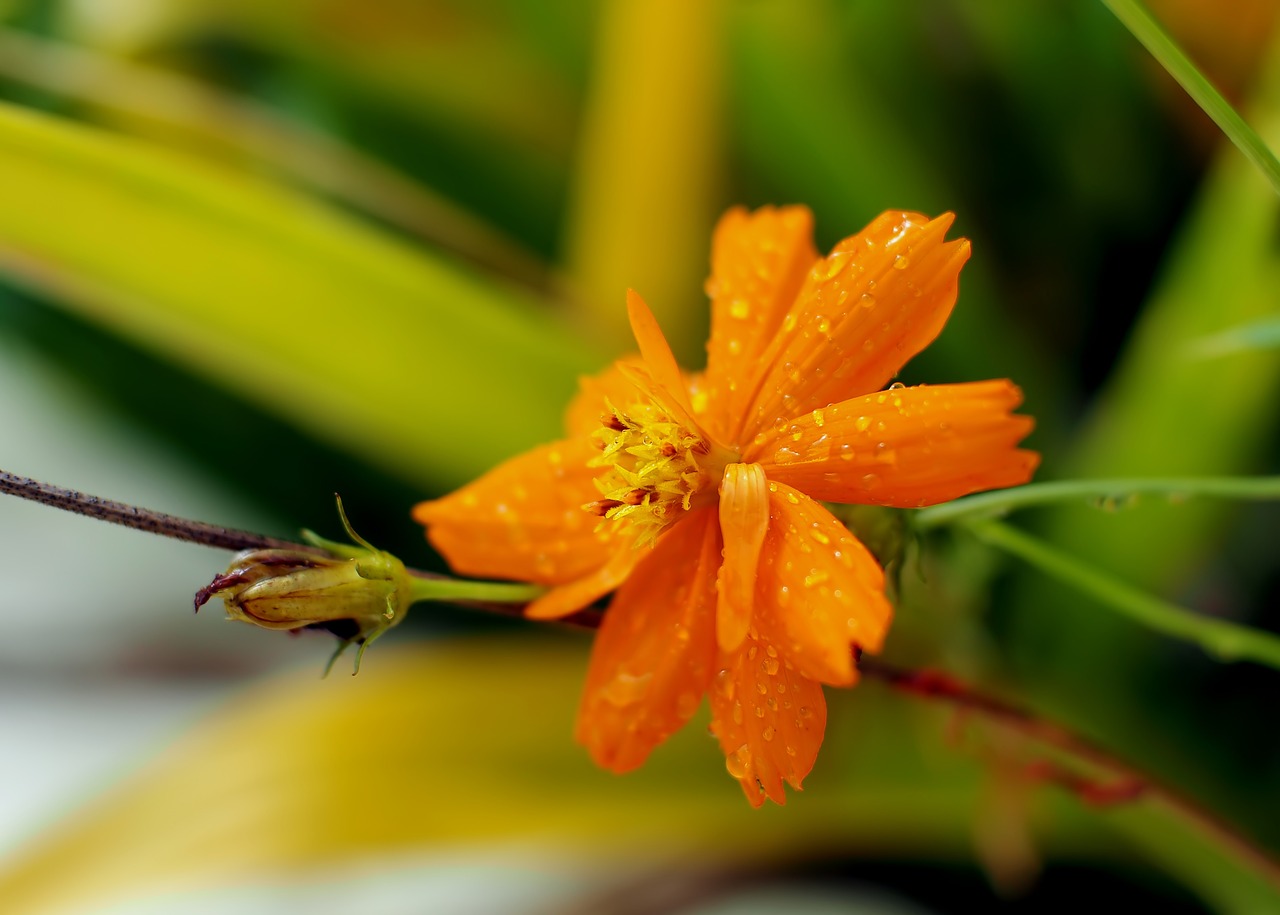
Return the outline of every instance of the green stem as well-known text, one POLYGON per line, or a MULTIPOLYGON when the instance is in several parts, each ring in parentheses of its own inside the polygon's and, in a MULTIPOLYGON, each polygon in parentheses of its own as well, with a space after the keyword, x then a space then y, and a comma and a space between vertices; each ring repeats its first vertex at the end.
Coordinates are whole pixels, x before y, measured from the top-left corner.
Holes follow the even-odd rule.
POLYGON ((1203 616, 1144 592, 1017 529, 997 521, 986 521, 972 525, 970 529, 982 541, 1005 551, 1106 604, 1140 624, 1169 636, 1197 644, 1217 659, 1223 661, 1253 661, 1280 670, 1280 636, 1227 621, 1203 616))
POLYGON ((1145 47, 1251 162, 1262 171, 1276 192, 1280 194, 1280 162, 1253 129, 1210 82, 1138 0, 1101 0, 1145 47))
POLYGON ((500 582, 470 581, 414 575, 412 581, 411 601, 415 603, 421 601, 473 602, 487 604, 511 604, 524 605, 545 593, 545 588, 535 585, 500 582))
POLYGON ((969 522, 1003 515, 1016 509, 1065 501, 1090 500, 1122 500, 1141 494, 1160 494, 1174 500, 1191 496, 1207 496, 1252 500, 1280 500, 1280 476, 1272 477, 1209 477, 1110 479, 1044 482, 971 496, 916 511, 909 516, 911 526, 917 533, 960 521, 969 522))

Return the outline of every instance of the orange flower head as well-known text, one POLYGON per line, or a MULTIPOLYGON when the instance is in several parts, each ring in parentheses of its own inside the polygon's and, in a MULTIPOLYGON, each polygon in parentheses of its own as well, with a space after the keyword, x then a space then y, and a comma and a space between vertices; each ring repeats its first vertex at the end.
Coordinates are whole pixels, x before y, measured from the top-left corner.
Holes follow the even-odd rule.
POLYGON ((461 490, 414 509, 430 540, 458 573, 535 582, 550 589, 525 611, 532 618, 564 617, 616 589, 595 641, 575 734, 599 764, 619 773, 639 766, 653 748, 686 723, 709 695, 713 732, 750 803, 784 802, 784 782, 798 789, 815 762, 827 719, 822 686, 855 683, 854 650, 880 651, 892 616, 880 565, 822 502, 919 507, 1029 480, 1039 456, 1016 447, 1034 425, 1029 417, 1012 414, 1022 395, 1008 380, 937 386, 883 386, 940 332, 956 300, 959 271, 970 254, 967 240, 944 241, 953 217, 888 211, 822 258, 812 246, 812 215, 804 207, 727 212, 715 230, 708 292, 713 312, 704 373, 682 374, 651 312, 633 291, 627 307, 640 353, 587 380, 566 414, 567 438, 510 460, 461 490))

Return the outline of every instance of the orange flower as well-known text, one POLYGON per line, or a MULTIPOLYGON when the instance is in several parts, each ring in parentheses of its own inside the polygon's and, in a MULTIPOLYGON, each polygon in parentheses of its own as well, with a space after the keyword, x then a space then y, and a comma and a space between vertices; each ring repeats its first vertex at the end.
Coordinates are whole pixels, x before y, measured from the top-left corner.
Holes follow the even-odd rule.
POLYGON ((1039 457, 1015 446, 1033 428, 1030 417, 1010 415, 1022 396, 1010 381, 880 389, 940 332, 956 300, 959 271, 970 254, 967 240, 943 242, 952 218, 889 211, 820 259, 812 245, 812 215, 803 207, 726 213, 715 232, 708 292, 712 300, 712 328, 705 373, 682 375, 652 314, 634 291, 628 295, 629 316, 641 353, 584 382, 566 417, 567 438, 508 461, 462 490, 414 509, 432 543, 460 574, 538 582, 551 589, 526 611, 544 620, 570 614, 617 588, 595 642, 575 732, 597 763, 618 773, 632 769, 691 717, 709 694, 714 733, 752 805, 784 801, 783 781, 797 789, 814 764, 827 718, 821 684, 849 686, 857 679, 852 650, 879 651, 892 615, 881 568, 859 541, 823 506, 822 501, 915 508, 1030 479, 1039 457))

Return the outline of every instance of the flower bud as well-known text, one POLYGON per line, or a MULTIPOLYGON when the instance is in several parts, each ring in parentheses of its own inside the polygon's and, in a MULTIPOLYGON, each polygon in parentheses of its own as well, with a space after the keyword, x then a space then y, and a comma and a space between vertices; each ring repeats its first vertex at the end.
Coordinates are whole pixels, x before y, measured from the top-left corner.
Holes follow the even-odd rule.
POLYGON ((196 594, 195 603, 197 608, 213 597, 223 598, 228 617, 270 629, 290 630, 321 625, 340 620, 353 620, 362 632, 395 623, 401 610, 408 604, 408 577, 401 562, 393 557, 372 555, 364 559, 332 557, 304 550, 268 549, 237 553, 228 569, 196 594))
POLYGON ((339 501, 339 510, 343 523, 356 545, 340 544, 303 532, 316 549, 253 549, 236 554, 229 567, 195 595, 194 604, 197 611, 214 596, 223 599, 228 618, 275 630, 325 629, 342 640, 334 659, 352 642, 360 645, 356 668, 366 646, 400 620, 413 600, 413 580, 399 558, 371 546, 351 530, 339 501))

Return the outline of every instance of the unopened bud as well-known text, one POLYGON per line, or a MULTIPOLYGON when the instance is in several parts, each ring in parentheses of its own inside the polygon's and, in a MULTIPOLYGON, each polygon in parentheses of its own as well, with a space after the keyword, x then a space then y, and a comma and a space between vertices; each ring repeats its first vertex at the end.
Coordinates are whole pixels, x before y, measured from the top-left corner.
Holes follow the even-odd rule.
POLYGON ((356 662, 357 671, 365 647, 400 620, 413 599, 413 580, 398 557, 374 548, 352 531, 339 502, 341 519, 356 545, 337 544, 309 534, 307 538, 324 552, 295 549, 257 549, 237 553, 227 570, 196 594, 194 602, 197 610, 215 596, 223 600, 228 617, 268 629, 289 630, 316 628, 331 631, 343 641, 333 659, 352 642, 361 645, 356 662))

